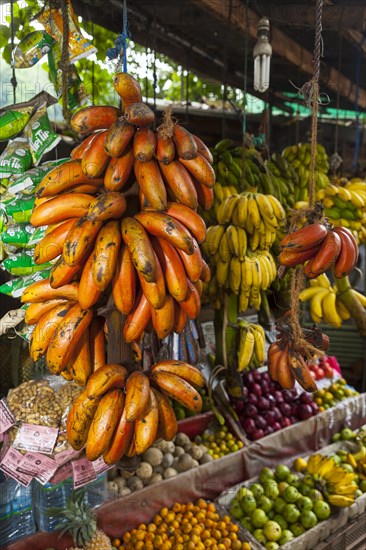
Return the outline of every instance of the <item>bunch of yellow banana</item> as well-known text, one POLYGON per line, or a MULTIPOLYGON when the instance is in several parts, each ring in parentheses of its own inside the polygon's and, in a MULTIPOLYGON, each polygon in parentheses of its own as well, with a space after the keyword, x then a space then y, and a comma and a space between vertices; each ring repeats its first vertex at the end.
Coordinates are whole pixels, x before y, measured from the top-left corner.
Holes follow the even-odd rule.
POLYGON ((240 340, 238 352, 238 371, 241 372, 247 369, 249 370, 257 368, 263 365, 265 354, 265 334, 261 325, 254 324, 241 320, 238 324, 240 328, 240 340))
MULTIPOLYGON (((332 287, 331 283, 326 274, 322 274, 316 278, 310 281, 310 286, 300 292, 299 298, 301 302, 310 301, 310 313, 312 320, 316 323, 325 322, 337 328, 341 327, 343 321, 350 319, 351 313, 339 299, 337 286, 332 287)), ((366 307, 366 297, 357 291, 353 289, 351 291, 359 301, 363 307, 366 307)))
POLYGON ((341 507, 347 507, 353 504, 355 499, 355 493, 358 488, 356 481, 356 474, 352 472, 348 472, 340 466, 338 466, 332 458, 318 454, 315 454, 310 456, 307 462, 306 470, 322 487, 324 495, 327 501, 334 506, 341 507))
MULTIPOLYGON (((296 171, 297 173, 300 185, 295 187, 295 191, 294 196, 295 202, 300 201, 306 201, 308 197, 308 191, 311 178, 311 144, 303 144, 299 143, 298 145, 289 146, 282 151, 282 155, 296 171)), ((317 144, 316 159, 315 182, 316 189, 324 189, 329 183, 329 179, 327 175, 329 168, 327 153, 322 145, 317 144)))
POLYGON ((322 201, 325 208, 324 213, 329 219, 334 226, 342 226, 351 229, 359 242, 366 242, 366 182, 359 179, 353 179, 341 186, 333 183, 329 185, 324 189, 319 190, 317 194, 317 200, 322 201))

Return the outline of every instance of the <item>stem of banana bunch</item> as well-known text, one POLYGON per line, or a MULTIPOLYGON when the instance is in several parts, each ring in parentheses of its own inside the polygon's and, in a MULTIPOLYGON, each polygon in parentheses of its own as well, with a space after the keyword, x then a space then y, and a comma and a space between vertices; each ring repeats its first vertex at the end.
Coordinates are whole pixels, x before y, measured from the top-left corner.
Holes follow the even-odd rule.
POLYGON ((348 276, 340 279, 334 279, 338 290, 339 291, 338 298, 346 307, 350 313, 352 318, 355 323, 360 335, 364 337, 366 336, 366 313, 363 307, 351 291, 353 291, 349 281, 348 276))
POLYGON ((226 333, 228 322, 228 296, 226 292, 225 291, 224 298, 224 308, 223 315, 222 336, 222 346, 223 364, 225 368, 226 370, 228 366, 227 361, 227 354, 226 337, 226 333))

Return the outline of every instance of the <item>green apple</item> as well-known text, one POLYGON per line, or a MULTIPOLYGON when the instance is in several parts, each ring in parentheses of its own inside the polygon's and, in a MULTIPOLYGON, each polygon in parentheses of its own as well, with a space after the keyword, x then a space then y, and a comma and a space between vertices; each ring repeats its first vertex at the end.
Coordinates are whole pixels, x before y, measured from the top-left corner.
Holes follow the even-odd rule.
POLYGON ((297 537, 301 535, 305 532, 305 530, 301 523, 298 522, 294 522, 296 523, 292 523, 289 527, 289 530, 292 532, 295 537, 297 537))
POLYGON ((305 496, 309 496, 308 495, 311 490, 311 487, 308 485, 302 482, 300 485, 299 490, 300 493, 305 496))
POLYGON ((292 486, 288 486, 283 493, 283 497, 287 503, 293 503, 297 501, 301 496, 300 492, 296 489, 297 488, 292 486))
POLYGON ((254 483, 250 486, 250 490, 255 498, 257 499, 264 494, 264 490, 262 485, 259 483, 254 483))
POLYGON ((287 476, 285 480, 288 484, 297 488, 300 486, 301 482, 301 481, 298 475, 294 474, 291 474, 287 476))
POLYGON ((275 500, 279 495, 280 494, 278 485, 276 481, 274 480, 270 480, 263 482, 264 495, 272 500, 275 500))
POLYGON ((279 542, 280 547, 281 546, 292 540, 294 538, 294 534, 288 529, 284 529, 283 531, 282 529, 282 533, 281 537, 278 542, 279 542))
POLYGON ((229 511, 230 514, 236 519, 241 519, 244 515, 244 513, 241 507, 240 503, 236 502, 233 504, 231 504, 229 511))
POLYGON ((267 538, 266 538, 262 529, 258 528, 259 529, 255 529, 252 534, 261 544, 265 544, 267 542, 267 538))
POLYGON ((278 481, 282 481, 286 479, 286 478, 290 473, 290 469, 285 465, 281 464, 277 466, 275 470, 275 477, 278 481))
POLYGON ((268 467, 264 467, 261 471, 259 475, 259 479, 261 483, 262 483, 269 480, 274 480, 274 472, 268 467))
POLYGON ((305 529, 310 529, 315 526, 318 522, 318 519, 316 515, 313 511, 309 510, 304 510, 301 514, 301 515, 300 519, 301 523, 305 529))
POLYGON ((257 504, 258 508, 262 509, 263 511, 267 513, 272 509, 273 503, 267 496, 263 495, 257 499, 257 504))
POLYGON ((283 517, 284 517, 287 522, 292 523, 296 522, 299 518, 300 514, 300 512, 297 507, 293 504, 287 504, 284 508, 282 512, 283 517))
POLYGON ((280 526, 282 530, 286 529, 288 526, 288 524, 282 515, 278 514, 275 514, 273 518, 273 520, 277 522, 280 526))
POLYGON ((277 513, 281 513, 283 509, 286 505, 286 501, 281 497, 279 497, 275 499, 274 504, 274 509, 275 509, 277 513))
POLYGON ((327 502, 318 500, 319 501, 315 501, 313 507, 313 511, 316 515, 319 520, 325 520, 329 518, 331 514, 331 510, 329 505, 327 502))
POLYGON ((284 491, 289 485, 286 481, 281 481, 280 483, 279 481, 278 487, 280 495, 282 495, 284 491))
POLYGON ((241 501, 244 497, 248 496, 252 497, 254 496, 250 489, 249 489, 246 487, 241 487, 238 491, 235 497, 238 501, 241 501))
POLYGON ((265 545, 266 550, 278 550, 279 546, 279 544, 277 542, 273 541, 267 541, 265 545))
POLYGON ((341 439, 344 440, 349 440, 354 438, 355 437, 355 433, 349 428, 343 428, 341 431, 341 439))
POLYGON ((250 517, 247 516, 240 519, 240 524, 246 529, 250 532, 252 533, 254 529, 250 517))
POLYGON ((257 504, 255 498, 252 496, 248 495, 241 499, 240 504, 240 505, 242 509, 246 514, 250 514, 251 513, 257 508, 257 504))
POLYGON ((268 512, 267 513, 268 518, 270 519, 274 519, 275 512, 273 509, 268 512))
POLYGON ((257 509, 252 512, 252 513, 250 517, 251 519, 252 525, 256 528, 261 528, 268 520, 268 518, 266 514, 263 510, 257 509))
POLYGON ((331 458, 337 465, 341 464, 341 459, 337 454, 333 454, 328 458, 331 458))
POLYGON ((279 540, 282 534, 282 530, 280 526, 276 521, 270 520, 264 525, 263 530, 264 534, 269 541, 275 541, 279 540))
POLYGON ((333 435, 331 439, 332 442, 336 442, 340 440, 341 438, 341 433, 337 433, 333 434, 333 435))
POLYGON ((313 508, 313 502, 310 498, 306 496, 303 496, 299 498, 296 504, 300 511, 307 510, 312 510, 313 508))
POLYGON ((303 483, 310 487, 310 488, 314 488, 315 486, 315 481, 311 475, 310 474, 305 474, 302 480, 302 484, 303 483))
POLYGON ((319 490, 315 489, 311 489, 311 490, 307 496, 314 502, 321 500, 324 500, 322 493, 319 490))

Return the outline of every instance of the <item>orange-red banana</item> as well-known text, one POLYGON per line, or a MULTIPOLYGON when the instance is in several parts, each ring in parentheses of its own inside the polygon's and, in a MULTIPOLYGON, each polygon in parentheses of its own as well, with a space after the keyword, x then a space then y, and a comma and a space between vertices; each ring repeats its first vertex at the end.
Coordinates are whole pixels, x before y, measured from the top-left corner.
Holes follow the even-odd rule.
POLYGON ((72 218, 58 225, 37 244, 34 250, 34 260, 36 264, 40 264, 48 262, 52 260, 62 253, 62 250, 65 239, 69 231, 77 219, 78 218, 72 218))
POLYGON ((83 309, 88 309, 94 305, 99 299, 101 295, 101 292, 95 284, 92 272, 93 258, 93 251, 87 260, 82 273, 79 284, 79 303, 83 309))
POLYGON ((92 273, 95 285, 102 292, 106 289, 112 279, 116 269, 121 242, 122 241, 119 222, 115 220, 109 220, 105 224, 99 232, 94 246, 92 264, 92 273))
POLYGON ((194 250, 193 254, 189 255, 182 251, 178 249, 178 252, 185 268, 187 275, 191 282, 196 283, 200 279, 203 268, 203 261, 200 249, 196 240, 193 237, 192 239, 194 246, 194 250))
POLYGON ((100 400, 89 429, 85 451, 87 459, 93 461, 100 457, 107 449, 110 443, 116 426, 122 414, 124 403, 124 395, 122 391, 118 389, 112 389, 107 392, 100 400))
POLYGON ((160 372, 158 371, 151 374, 151 381, 155 384, 172 399, 175 400, 182 405, 192 411, 198 413, 202 410, 202 399, 200 395, 194 387, 183 379, 169 372, 160 372))
POLYGON ((180 306, 178 302, 175 302, 174 306, 175 308, 174 329, 173 327, 174 332, 178 334, 182 332, 183 331, 186 324, 187 318, 186 314, 185 313, 180 306))
POLYGON ((68 441, 74 450, 80 450, 85 444, 87 440, 89 429, 98 406, 100 399, 89 399, 85 390, 73 401, 68 415, 66 425, 66 432, 68 441))
POLYGON ((281 248, 285 248, 293 252, 297 252, 304 251, 319 245, 323 242, 328 233, 328 229, 324 225, 320 224, 311 224, 299 230, 289 234, 283 239, 281 240, 280 244, 281 248))
POLYGON ((108 128, 116 121, 120 113, 116 107, 108 106, 90 106, 81 109, 72 116, 70 123, 71 129, 80 134, 87 134, 95 131, 96 130, 108 128))
POLYGON ((140 86, 136 79, 126 72, 118 73, 114 76, 113 84, 115 89, 119 95, 122 101, 122 109, 124 110, 126 106, 132 103, 140 102, 142 99, 142 94, 140 86))
POLYGON ((81 337, 77 345, 68 365, 67 364, 67 369, 71 372, 73 380, 80 386, 85 386, 86 383, 92 372, 91 355, 90 351, 89 332, 89 326, 81 336, 81 337))
POLYGON ((188 160, 194 159, 197 155, 197 145, 195 140, 192 134, 186 129, 179 124, 175 124, 173 132, 173 141, 174 141, 177 153, 177 156, 183 159, 188 160))
POLYGON ((149 125, 153 123, 155 119, 154 113, 150 107, 144 103, 139 101, 140 102, 131 103, 124 108, 124 115, 126 119, 129 123, 139 127, 144 127, 149 125))
POLYGON ((168 202, 166 213, 179 221, 186 226, 197 240, 199 244, 205 241, 207 232, 206 225, 202 217, 193 210, 185 205, 174 202, 168 202))
POLYGON ((60 257, 51 269, 49 278, 50 284, 52 288, 56 289, 65 285, 75 280, 84 267, 80 264, 77 264, 71 267, 67 265, 63 257, 60 257))
POLYGON ((303 251, 293 252, 289 249, 286 248, 282 250, 278 257, 279 263, 287 267, 293 267, 297 265, 301 264, 315 256, 319 250, 321 245, 317 246, 303 251))
POLYGON ((126 209, 126 201, 124 197, 121 193, 111 191, 103 194, 96 198, 94 200, 90 205, 87 217, 92 221, 105 221, 111 219, 117 219, 121 218, 126 209))
POLYGON ((103 225, 103 221, 93 221, 88 219, 86 215, 85 215, 75 221, 73 225, 70 229, 64 241, 62 254, 65 261, 70 267, 80 264, 83 264, 93 249, 95 241, 103 225))
POLYGON ((53 289, 50 285, 49 279, 42 279, 44 280, 37 281, 28 286, 24 291, 21 297, 21 303, 32 303, 47 302, 48 300, 59 299, 63 299, 73 301, 78 301, 78 294, 79 286, 76 282, 65 285, 57 289, 53 289))
POLYGON ((142 224, 134 218, 130 217, 127 217, 123 219, 121 227, 122 237, 124 242, 130 253, 132 261, 136 269, 147 282, 156 282, 156 257, 150 240, 142 224))
POLYGON ((89 144, 94 138, 96 134, 92 134, 87 137, 70 152, 70 157, 73 159, 81 159, 83 154, 85 150, 89 144))
POLYGON ((154 394, 157 401, 159 418, 158 423, 158 437, 162 438, 166 441, 171 441, 175 436, 178 430, 178 425, 174 410, 168 398, 164 394, 153 388, 152 390, 154 394))
POLYGON ((82 169, 81 159, 72 159, 62 164, 57 166, 47 173, 39 184, 36 189, 36 197, 52 197, 64 193, 78 185, 87 184, 99 185, 103 180, 95 179, 92 180, 86 177, 82 169))
POLYGON ((277 379, 282 388, 290 390, 293 389, 295 382, 295 378, 293 373, 289 365, 288 350, 287 345, 279 357, 276 365, 277 379))
POLYGON ((154 392, 150 389, 149 401, 142 418, 138 418, 135 422, 135 446, 137 454, 143 454, 154 442, 156 438, 158 429, 159 414, 158 403, 154 392))
POLYGON ((60 305, 66 305, 68 301, 60 299, 56 299, 54 300, 50 300, 46 302, 42 303, 36 303, 30 304, 26 310, 25 316, 24 320, 26 324, 31 325, 35 324, 49 311, 60 305))
POLYGON ((282 349, 280 348, 276 342, 274 342, 269 346, 268 353, 268 370, 271 377, 273 381, 278 381, 277 369, 277 365, 279 358, 280 357, 282 353, 282 349))
POLYGON ((319 250, 316 255, 311 258, 304 268, 304 274, 309 278, 315 278, 329 269, 334 265, 341 251, 341 240, 338 234, 332 231, 329 231, 326 237, 323 241, 319 250))
POLYGON ((125 387, 127 376, 127 371, 122 365, 114 364, 106 364, 95 371, 88 379, 85 391, 90 399, 94 399, 106 393, 108 390, 118 388, 120 389, 125 387))
POLYGON ((64 317, 73 305, 72 301, 60 304, 45 313, 37 323, 31 336, 29 347, 31 359, 36 362, 41 356, 45 354, 50 343, 58 327, 61 323, 64 317))
POLYGON ((195 186, 197 194, 198 203, 201 208, 205 210, 209 210, 212 206, 214 202, 214 193, 213 189, 203 185, 199 182, 193 178, 193 182, 195 186))
POLYGON ((183 224, 174 218, 164 213, 148 211, 144 211, 135 215, 135 219, 139 221, 148 232, 153 235, 167 241, 174 247, 184 251, 187 254, 192 254, 194 251, 194 244, 191 236, 189 232, 183 224))
POLYGON ((104 323, 102 317, 94 316, 90 325, 89 330, 89 335, 90 349, 92 372, 94 372, 106 364, 106 351, 105 346, 104 323))
POLYGON ((288 358, 290 369, 292 370, 293 374, 300 385, 304 390, 308 392, 312 392, 316 391, 317 387, 316 383, 313 379, 307 364, 302 357, 300 353, 293 352, 289 351, 288 358))
POLYGON ((94 194, 98 193, 103 182, 102 181, 99 185, 87 184, 82 184, 75 186, 74 186, 68 190, 68 193, 77 193, 90 194, 94 194))
POLYGON ((214 187, 215 181, 215 173, 212 167, 205 157, 199 154, 195 158, 191 160, 186 160, 182 158, 179 159, 180 161, 187 169, 196 180, 200 183, 210 188, 214 187))
POLYGON ((86 330, 92 320, 93 314, 91 310, 82 310, 79 304, 74 304, 69 310, 63 318, 62 322, 58 327, 48 347, 46 359, 48 367, 53 374, 59 374, 63 370, 69 362, 76 346, 85 330, 86 330))
POLYGON ((159 166, 164 179, 174 196, 177 202, 194 210, 197 208, 198 203, 196 190, 191 177, 188 172, 178 160, 174 160, 168 164, 160 163, 159 166))
POLYGON ((124 246, 120 250, 118 262, 112 282, 112 292, 115 306, 119 311, 125 315, 128 315, 132 309, 134 305, 136 297, 136 272, 128 248, 124 246))
POLYGON ((196 319, 200 313, 201 303, 200 296, 198 291, 194 284, 187 280, 188 288, 187 295, 185 299, 179 303, 180 306, 186 315, 190 319, 196 319))
POLYGON ((176 249, 167 242, 162 239, 153 238, 151 242, 157 255, 165 280, 167 288, 172 297, 179 301, 184 300, 187 294, 188 287, 185 269, 181 259, 176 249))
MULTIPOLYGON (((136 456, 137 453, 135 443, 135 428, 129 444, 126 450, 125 454, 127 457, 131 457, 136 456)), ((133 423, 134 429, 135 427, 135 423, 133 423)))
POLYGON ((155 266, 156 282, 147 282, 138 271, 138 275, 142 291, 148 301, 152 307, 156 309, 160 309, 163 305, 166 295, 166 291, 163 272, 159 261, 156 255, 155 258, 155 266))
POLYGON ((205 261, 204 258, 202 261, 203 265, 200 280, 205 283, 209 282, 211 278, 211 274, 210 269, 208 265, 205 261))
POLYGON ((134 371, 128 376, 125 387, 126 399, 125 403, 126 417, 127 422, 132 422, 139 419, 143 416, 149 401, 150 393, 150 385, 148 377, 140 371, 134 371))
POLYGON ((61 372, 61 376, 67 381, 69 381, 73 380, 73 377, 71 372, 69 368, 69 366, 65 366, 67 367, 61 372))
POLYGON ((174 160, 175 154, 175 146, 173 140, 169 137, 165 136, 162 131, 158 129, 157 134, 156 154, 156 158, 161 164, 167 165, 174 160))
POLYGON ((174 301, 171 295, 167 294, 163 303, 159 309, 151 308, 151 316, 154 329, 159 339, 162 340, 172 332, 174 327, 174 301))
POLYGON ((134 307, 128 315, 125 321, 123 329, 123 334, 124 340, 128 343, 138 340, 141 335, 144 331, 148 324, 151 318, 151 307, 144 294, 141 291, 137 298, 134 307))
POLYGON ((182 378, 191 384, 198 387, 203 388, 205 384, 205 379, 201 372, 195 367, 185 362, 176 360, 166 360, 160 362, 156 364, 152 367, 152 372, 168 372, 174 374, 179 377, 182 378))
POLYGON ((199 280, 194 283, 193 283, 198 292, 199 296, 201 297, 203 290, 203 284, 201 279, 199 279, 199 280))
POLYGON ((133 147, 133 153, 135 158, 143 162, 147 162, 153 159, 155 154, 156 144, 156 139, 155 132, 151 129, 147 127, 142 127, 137 130, 134 136, 133 147))
POLYGON ((134 162, 134 157, 132 147, 128 146, 120 156, 111 158, 106 170, 104 177, 104 184, 105 188, 111 191, 120 191, 128 182, 133 170, 134 162))
POLYGON ((341 250, 338 257, 334 267, 334 274, 336 278, 340 278, 344 277, 350 273, 356 264, 357 260, 357 253, 352 240, 347 233, 343 232, 339 232, 335 231, 340 238, 341 242, 341 250))
POLYGON ((132 140, 136 130, 134 126, 128 123, 127 122, 124 117, 121 117, 113 123, 106 132, 105 137, 104 146, 105 152, 113 158, 121 156, 125 151, 129 145, 132 140))
POLYGON ((131 442, 132 438, 134 434, 135 426, 134 422, 127 422, 125 408, 124 408, 119 420, 116 426, 108 448, 104 453, 103 456, 104 461, 108 464, 114 464, 118 462, 125 454, 131 442))
POLYGON ((334 228, 333 227, 333 231, 337 233, 341 237, 341 233, 345 233, 351 240, 353 244, 355 250, 356 256, 356 262, 358 261, 359 253, 358 245, 354 236, 350 230, 342 226, 334 228))
POLYGON ((195 140, 197 147, 197 152, 203 156, 210 164, 213 164, 213 157, 210 150, 202 140, 197 136, 192 134, 194 140, 195 140))
POLYGON ((140 188, 153 209, 159 211, 164 211, 167 205, 167 193, 159 168, 157 161, 154 159, 148 162, 142 162, 136 159, 135 158, 134 166, 135 174, 140 188))
POLYGON ((45 225, 57 223, 73 218, 78 218, 87 213, 89 206, 93 199, 91 195, 75 193, 69 193, 51 199, 41 204, 34 209, 30 218, 30 222, 33 226, 38 227, 45 225))
POLYGON ((97 134, 93 140, 89 143, 84 152, 81 161, 82 169, 85 175, 89 178, 97 178, 102 176, 107 166, 111 156, 105 151, 104 146, 106 131, 104 131, 97 134))

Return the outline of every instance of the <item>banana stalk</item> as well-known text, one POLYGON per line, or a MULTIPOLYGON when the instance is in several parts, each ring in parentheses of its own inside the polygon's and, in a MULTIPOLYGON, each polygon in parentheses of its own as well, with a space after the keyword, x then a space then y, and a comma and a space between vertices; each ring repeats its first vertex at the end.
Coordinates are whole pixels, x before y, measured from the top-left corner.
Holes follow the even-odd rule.
POLYGON ((356 325, 360 335, 364 337, 366 336, 366 313, 364 309, 356 297, 352 294, 351 290, 352 288, 349 281, 348 276, 340 279, 334 279, 339 293, 338 298, 346 307, 351 314, 351 316, 356 325))

